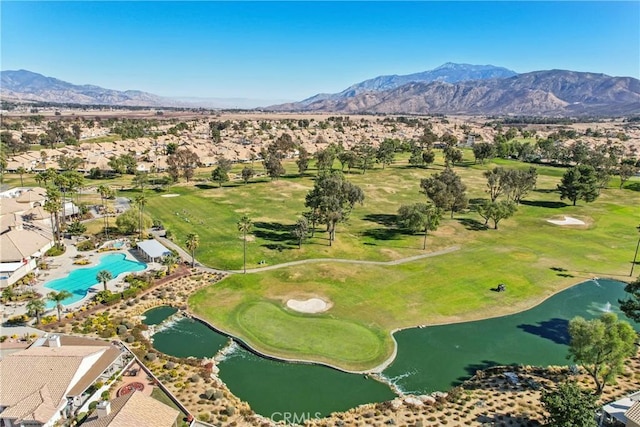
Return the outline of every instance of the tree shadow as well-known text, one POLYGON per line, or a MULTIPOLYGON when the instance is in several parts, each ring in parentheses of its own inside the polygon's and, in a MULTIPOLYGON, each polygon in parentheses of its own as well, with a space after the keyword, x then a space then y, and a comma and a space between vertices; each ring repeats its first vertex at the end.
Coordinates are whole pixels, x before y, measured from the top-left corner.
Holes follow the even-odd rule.
POLYGON ((372 222, 389 227, 395 226, 397 222, 397 215, 393 214, 370 214, 363 216, 363 220, 372 222))
POLYGON ((487 199, 481 198, 472 198, 468 200, 469 207, 472 208, 477 206, 487 199))
POLYGON ((468 230, 475 231, 479 231, 488 230, 489 227, 482 222, 475 219, 467 218, 461 218, 457 220, 468 230))
POLYGON ((468 365, 463 369, 468 373, 464 376, 457 378, 452 384, 452 386, 457 386, 462 384, 470 378, 477 374, 480 371, 485 371, 491 368, 498 366, 502 366, 504 364, 491 360, 482 360, 481 362, 468 365))
POLYGON ((623 189, 635 191, 639 191, 640 193, 640 182, 632 182, 634 183, 626 184, 623 187, 623 189))
POLYGON ((367 229, 366 231, 362 232, 362 236, 371 238, 375 240, 385 241, 394 240, 399 240, 399 235, 403 234, 399 229, 385 228, 377 228, 373 229, 367 229))
POLYGON ((221 188, 216 184, 210 184, 200 183, 193 185, 197 188, 203 190, 216 189, 221 188))
POLYGON ((556 189, 547 189, 535 188, 537 189, 533 189, 533 192, 541 193, 542 194, 546 194, 557 193, 558 190, 556 189))
POLYGON ((552 319, 540 322, 536 325, 526 324, 519 324, 517 327, 528 333, 542 337, 558 344, 568 345, 570 341, 570 337, 568 332, 569 320, 557 318, 552 318, 552 319))
POLYGON ((277 249, 286 248, 282 243, 290 244, 293 239, 292 232, 295 226, 296 225, 288 225, 272 222, 255 222, 253 233, 257 238, 273 242, 262 246, 272 249, 277 249))
POLYGON ((539 207, 546 208, 556 209, 561 208, 568 206, 565 202, 557 201, 536 201, 522 200, 521 199, 520 204, 527 206, 539 207))
POLYGON ((476 422, 482 425, 492 425, 490 426, 499 425, 503 426, 512 425, 516 425, 539 426, 541 425, 539 421, 531 419, 523 414, 524 415, 516 415, 509 413, 504 414, 498 413, 494 413, 490 415, 488 414, 481 414, 476 417, 476 422))

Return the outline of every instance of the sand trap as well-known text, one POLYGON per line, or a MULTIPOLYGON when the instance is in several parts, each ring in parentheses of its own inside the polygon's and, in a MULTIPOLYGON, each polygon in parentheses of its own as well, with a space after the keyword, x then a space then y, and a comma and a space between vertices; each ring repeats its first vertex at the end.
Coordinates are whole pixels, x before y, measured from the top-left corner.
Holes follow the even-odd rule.
POLYGON ((312 299, 303 300, 289 299, 286 304, 288 308, 299 312, 308 313, 318 313, 323 312, 329 309, 331 306, 321 299, 317 298, 310 298, 312 299))
POLYGON ((564 216, 564 220, 546 220, 549 222, 558 225, 585 225, 585 222, 581 220, 572 217, 566 216, 564 216))
POLYGON ((173 194, 167 194, 160 196, 163 197, 169 198, 172 197, 177 197, 181 195, 179 194, 171 193, 173 194))

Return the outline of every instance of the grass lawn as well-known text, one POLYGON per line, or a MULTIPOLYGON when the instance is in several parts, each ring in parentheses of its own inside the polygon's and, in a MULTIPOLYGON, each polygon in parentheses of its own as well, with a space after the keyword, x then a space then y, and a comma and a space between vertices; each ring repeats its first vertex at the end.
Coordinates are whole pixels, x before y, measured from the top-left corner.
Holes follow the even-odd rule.
POLYGON ((236 323, 243 331, 250 331, 249 339, 254 343, 259 343, 260 347, 276 351, 281 355, 289 353, 292 358, 300 357, 329 362, 342 359, 352 365, 366 365, 378 360, 390 350, 385 347, 384 333, 380 330, 375 331, 356 323, 319 315, 310 316, 284 310, 279 303, 264 301, 255 301, 239 305, 235 311, 236 323))
MULTIPOLYGON (((254 274, 238 274, 193 295, 190 301, 192 310, 222 329, 240 337, 257 349, 272 355, 322 361, 350 370, 362 370, 374 367, 388 358, 393 348, 389 332, 397 328, 471 320, 515 312, 531 307, 557 291, 595 276, 626 279, 638 236, 635 229, 640 221, 640 191, 618 190, 616 178, 594 203, 571 206, 560 200, 555 188, 564 170, 553 167, 538 167, 538 187, 525 200, 514 217, 500 223, 500 230, 482 229, 480 218, 472 212, 456 214, 453 219, 444 218, 439 229, 428 238, 428 251, 459 245, 460 251, 395 266, 314 263, 254 274), (363 353, 360 361, 337 354, 333 342, 350 343, 353 324, 361 325, 378 337, 383 351, 375 361, 365 362, 367 355, 363 353), (307 316, 310 323, 292 321, 295 316, 281 309, 289 298, 302 299, 317 296, 331 300, 335 305, 325 314, 307 316), (586 226, 562 227, 548 223, 547 219, 565 215, 585 220, 586 226), (332 330, 333 340, 325 340, 325 330, 308 326, 328 319, 344 322, 343 327, 332 330), (265 303, 257 317, 245 308, 265 303), (489 290, 501 283, 507 284, 507 292, 499 293, 489 290), (314 342, 315 357, 304 342, 314 342)), ((271 223, 272 234, 266 233, 264 224, 258 224, 248 248, 252 268, 258 259, 264 258, 271 262, 320 257, 384 260, 420 254, 421 236, 404 234, 393 227, 395 213, 399 204, 424 200, 417 187, 420 178, 435 171, 409 169, 399 164, 384 171, 377 169, 363 175, 350 175, 350 179, 365 189, 365 206, 356 208, 348 225, 340 225, 337 244, 330 248, 318 236, 300 250, 291 241, 281 237, 286 247, 281 251, 269 249, 285 231, 279 231, 293 221, 295 209, 303 209, 301 199, 311 185, 307 178, 202 191, 215 193, 216 203, 196 197, 193 189, 179 188, 181 197, 186 210, 196 212, 185 200, 206 204, 219 225, 198 229, 203 242, 211 241, 205 236, 215 233, 214 245, 197 253, 201 260, 208 259, 211 264, 239 268, 242 246, 234 222, 246 210, 258 223, 271 223), (250 200, 238 198, 233 194, 243 194, 250 200), (248 205, 243 211, 239 206, 242 202, 248 205), (278 197, 285 203, 272 203, 278 197)), ((506 167, 529 168, 528 164, 506 161, 455 168, 467 185, 470 199, 485 198, 483 171, 498 164, 506 167)), ((190 229, 173 218, 169 227, 190 229)), ((626 188, 636 188, 637 179, 626 188)))
MULTIPOLYGON (((276 356, 324 362, 350 370, 367 370, 390 358, 394 346, 389 333, 396 328, 470 320, 516 312, 535 305, 553 293, 594 276, 626 279, 638 237, 636 228, 640 222, 640 179, 634 177, 621 191, 616 177, 595 202, 572 206, 560 199, 556 188, 564 169, 538 165, 538 184, 520 206, 515 216, 499 223, 500 230, 484 229, 482 219, 472 210, 444 217, 438 230, 429 234, 426 252, 457 246, 461 250, 396 266, 343 264, 330 262, 307 264, 254 274, 236 274, 191 296, 190 309, 223 330, 239 337, 258 350, 276 356), (321 297, 334 303, 327 313, 312 315, 295 314, 283 308, 289 298, 321 297), (585 220, 586 226, 561 227, 546 221, 566 215, 585 220), (507 292, 491 292, 500 283, 507 284, 507 292)), ((255 223, 247 244, 247 268, 255 268, 262 259, 269 265, 295 260, 322 258, 386 261, 422 254, 422 235, 410 235, 394 227, 398 206, 427 200, 419 191, 419 180, 443 169, 441 156, 430 169, 408 168, 405 156, 389 167, 347 176, 365 192, 365 204, 355 208, 348 223, 338 225, 337 239, 330 248, 322 225, 300 250, 289 232, 304 210, 304 197, 313 184, 313 169, 307 177, 297 177, 294 162, 287 163, 288 176, 273 182, 261 177, 247 185, 234 181, 221 188, 204 180, 206 172, 200 173, 198 182, 176 185, 166 191, 179 197, 161 197, 163 193, 147 192, 147 212, 173 233, 175 241, 182 244, 189 233, 198 233, 201 243, 195 256, 207 266, 241 270, 243 241, 235 223, 246 213, 255 223)), ((465 163, 454 168, 468 188, 471 204, 487 197, 484 171, 493 167, 528 168, 530 164, 498 159, 480 166, 473 164, 471 152, 465 151, 465 163)))

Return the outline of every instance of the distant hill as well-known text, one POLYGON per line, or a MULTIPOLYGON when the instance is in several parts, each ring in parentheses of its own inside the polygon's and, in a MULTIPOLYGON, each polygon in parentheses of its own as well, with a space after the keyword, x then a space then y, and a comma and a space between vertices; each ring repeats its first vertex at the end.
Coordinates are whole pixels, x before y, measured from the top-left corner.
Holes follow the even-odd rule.
POLYGON ((328 100, 335 101, 354 97, 359 94, 370 91, 384 91, 394 89, 409 83, 418 82, 429 82, 438 81, 450 83, 456 83, 462 81, 512 77, 518 74, 513 71, 502 67, 498 67, 491 65, 476 65, 466 64, 446 63, 436 69, 405 75, 386 75, 380 76, 355 84, 336 94, 319 94, 301 101, 300 104, 308 105, 318 101, 328 100))
POLYGON ((320 111, 354 113, 360 112, 381 113, 500 115, 553 115, 560 116, 583 115, 624 115, 640 113, 640 80, 629 77, 613 77, 602 74, 556 70, 520 74, 510 77, 448 83, 443 81, 409 83, 392 89, 380 91, 365 91, 350 97, 320 99, 315 101, 284 104, 267 108, 278 111, 320 111))
POLYGON ((0 94, 4 100, 49 102, 56 103, 69 103, 93 105, 149 106, 162 107, 171 107, 184 106, 185 104, 149 93, 135 90, 119 91, 92 85, 76 85, 51 77, 47 77, 40 74, 25 70, 9 71, 1 71, 0 94))

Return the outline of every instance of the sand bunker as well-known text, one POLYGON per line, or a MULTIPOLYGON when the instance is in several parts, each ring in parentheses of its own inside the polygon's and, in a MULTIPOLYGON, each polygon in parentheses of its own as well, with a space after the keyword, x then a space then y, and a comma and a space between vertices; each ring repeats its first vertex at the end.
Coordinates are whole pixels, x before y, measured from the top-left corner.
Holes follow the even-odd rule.
POLYGON ((322 299, 316 298, 310 298, 312 299, 303 300, 289 299, 286 304, 288 308, 299 312, 308 313, 318 313, 323 312, 329 309, 330 305, 322 299))
POLYGON ((169 198, 172 197, 177 197, 181 195, 179 194, 171 193, 173 194, 167 194, 160 196, 163 197, 169 198))
POLYGON ((550 220, 552 219, 546 220, 549 222, 558 225, 585 225, 585 222, 581 220, 572 217, 566 216, 564 216, 564 220, 550 220))

